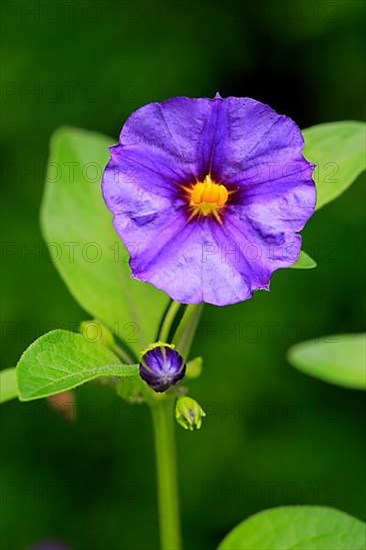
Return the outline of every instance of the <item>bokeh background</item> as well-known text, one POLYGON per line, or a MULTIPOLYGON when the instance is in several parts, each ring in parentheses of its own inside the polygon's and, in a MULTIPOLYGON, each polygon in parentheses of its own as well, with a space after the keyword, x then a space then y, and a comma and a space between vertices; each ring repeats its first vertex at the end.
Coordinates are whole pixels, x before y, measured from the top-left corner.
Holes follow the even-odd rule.
MULTIPOLYGON (((362 1, 275 0, 233 1, 75 0, 34 1, 4 1, 1 6, 2 30, 2 225, 4 246, 2 257, 2 368, 14 366, 22 351, 37 336, 56 326, 63 328, 89 318, 74 301, 43 251, 38 219, 50 136, 58 126, 67 124, 116 136, 129 113, 143 104, 177 95, 197 96, 230 95, 253 97, 294 118, 302 128, 328 121, 364 118, 364 41, 365 7, 362 1)), ((296 341, 343 332, 360 332, 364 316, 363 290, 365 269, 363 245, 365 181, 362 176, 344 195, 314 215, 304 232, 304 248, 319 262, 316 271, 287 270, 276 273, 269 293, 260 292, 249 302, 223 309, 207 307, 192 351, 204 357, 204 376, 191 383, 191 394, 203 404, 208 414, 204 427, 198 434, 177 429, 185 547, 202 550, 214 548, 228 530, 255 511, 279 505, 301 503, 331 505, 363 519, 365 512, 364 488, 365 460, 363 438, 364 416, 361 393, 328 385, 294 371, 286 360, 286 351, 296 341)), ((89 385, 77 390, 78 421, 70 424, 44 401, 25 404, 11 402, 2 407, 1 456, 1 545, 4 550, 26 550, 46 540, 58 540, 71 550, 154 549, 158 542, 153 443, 148 410, 122 403, 106 388, 89 385)))

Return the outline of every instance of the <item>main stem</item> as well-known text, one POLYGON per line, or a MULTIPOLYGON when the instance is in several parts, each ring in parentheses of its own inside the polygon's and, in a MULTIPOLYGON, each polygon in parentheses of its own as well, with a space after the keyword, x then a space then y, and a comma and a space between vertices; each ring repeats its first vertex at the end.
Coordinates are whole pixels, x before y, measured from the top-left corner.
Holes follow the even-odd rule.
MULTIPOLYGON (((151 406, 155 440, 157 471, 157 476, 159 507, 159 517, 161 544, 162 550, 181 550, 178 485, 177 474, 175 440, 174 397, 165 396, 156 400, 151 406)), ((187 307, 174 335, 173 342, 183 357, 187 358, 202 309, 202 305, 192 305, 187 307)), ((159 340, 167 342, 175 319, 181 304, 172 302, 167 312, 160 331, 159 340)))
POLYGON ((180 536, 179 499, 178 495, 177 474, 175 439, 175 424, 173 410, 174 400, 168 397, 158 402, 151 408, 154 428, 157 470, 157 476, 159 507, 159 517, 161 544, 162 550, 177 550, 181 549, 180 536))

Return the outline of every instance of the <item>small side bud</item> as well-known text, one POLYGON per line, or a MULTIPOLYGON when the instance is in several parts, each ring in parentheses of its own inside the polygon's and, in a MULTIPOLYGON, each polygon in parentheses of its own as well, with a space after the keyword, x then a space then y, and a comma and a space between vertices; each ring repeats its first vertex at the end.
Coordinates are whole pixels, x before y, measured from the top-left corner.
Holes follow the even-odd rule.
POLYGON ((177 421, 184 429, 188 429, 192 431, 195 429, 200 429, 202 424, 202 418, 206 416, 206 414, 203 410, 199 403, 189 397, 185 396, 179 398, 176 403, 175 416, 177 421))
POLYGON ((176 384, 184 377, 186 370, 186 366, 183 357, 172 346, 158 342, 149 348, 142 356, 139 367, 139 372, 142 379, 156 392, 163 392, 167 390, 172 386, 176 384))
POLYGON ((201 375, 202 371, 202 366, 203 362, 202 357, 196 357, 196 358, 192 360, 187 363, 187 373, 186 371, 187 378, 189 378, 193 379, 197 378, 201 375))
POLYGON ((114 344, 114 338, 112 333, 104 324, 99 321, 95 320, 85 321, 80 324, 80 331, 84 338, 88 342, 97 343, 101 343, 106 346, 112 348, 114 344))

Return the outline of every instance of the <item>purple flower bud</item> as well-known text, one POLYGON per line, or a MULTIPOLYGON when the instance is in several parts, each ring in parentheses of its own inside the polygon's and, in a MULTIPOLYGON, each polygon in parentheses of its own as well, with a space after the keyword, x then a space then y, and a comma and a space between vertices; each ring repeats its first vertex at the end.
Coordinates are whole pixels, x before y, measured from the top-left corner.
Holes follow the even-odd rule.
POLYGON ((186 366, 183 358, 172 346, 158 344, 147 351, 142 357, 139 367, 140 376, 155 392, 164 392, 183 378, 186 370, 186 366))

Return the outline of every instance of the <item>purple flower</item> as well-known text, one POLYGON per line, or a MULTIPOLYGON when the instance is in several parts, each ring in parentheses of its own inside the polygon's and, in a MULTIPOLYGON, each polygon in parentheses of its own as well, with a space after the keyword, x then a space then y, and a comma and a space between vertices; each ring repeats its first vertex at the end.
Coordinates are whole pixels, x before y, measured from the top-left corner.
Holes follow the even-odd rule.
POLYGON ((140 375, 150 387, 151 387, 157 392, 164 392, 183 378, 186 370, 186 366, 182 357, 173 347, 159 343, 145 353, 141 359, 139 369, 140 375))
POLYGON ((224 99, 217 94, 214 99, 173 98, 161 103, 148 104, 132 114, 123 126, 119 144, 111 148, 111 158, 103 176, 103 192, 105 200, 114 217, 114 225, 130 254, 130 263, 133 277, 164 290, 175 300, 185 303, 207 302, 217 305, 225 305, 249 299, 255 290, 268 288, 273 271, 295 264, 300 252, 301 238, 298 234, 315 209, 316 195, 312 174, 314 166, 302 156, 303 138, 297 125, 289 118, 278 114, 268 106, 252 99, 231 97, 224 99))

